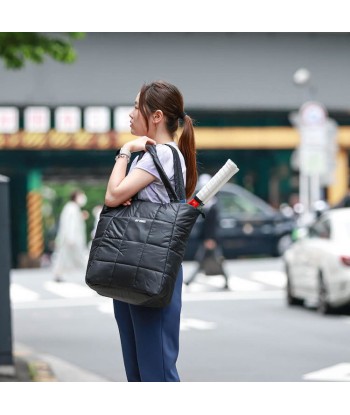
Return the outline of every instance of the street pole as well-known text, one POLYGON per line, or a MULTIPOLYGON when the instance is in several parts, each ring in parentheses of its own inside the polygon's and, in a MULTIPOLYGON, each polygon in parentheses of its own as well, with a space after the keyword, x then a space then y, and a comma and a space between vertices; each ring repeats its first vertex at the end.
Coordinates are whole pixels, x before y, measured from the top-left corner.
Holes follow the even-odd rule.
POLYGON ((11 316, 10 295, 10 272, 11 266, 10 243, 10 221, 9 198, 9 178, 0 175, 0 248, 1 246, 0 253, 0 370, 13 367, 12 336, 11 316))

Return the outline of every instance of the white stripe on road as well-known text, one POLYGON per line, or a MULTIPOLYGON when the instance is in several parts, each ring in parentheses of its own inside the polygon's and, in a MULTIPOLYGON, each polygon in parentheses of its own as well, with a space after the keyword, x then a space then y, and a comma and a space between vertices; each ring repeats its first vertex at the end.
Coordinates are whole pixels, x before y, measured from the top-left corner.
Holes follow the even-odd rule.
MULTIPOLYGON (((264 290, 266 291, 241 293, 237 292, 216 292, 194 293, 183 293, 183 302, 208 301, 223 301, 246 300, 259 300, 280 299, 284 298, 284 293, 277 290, 270 291, 264 290)), ((16 310, 50 308, 61 308, 87 306, 99 306, 103 305, 107 307, 106 303, 110 304, 112 300, 108 298, 96 295, 96 297, 75 299, 48 299, 24 303, 14 303, 12 307, 16 310)))
MULTIPOLYGON (((225 280, 223 276, 206 276, 203 274, 199 274, 194 281, 190 286, 186 287, 187 291, 192 292, 203 292, 203 290, 209 290, 213 288, 221 288, 224 286, 225 280)), ((264 290, 264 285, 258 282, 243 278, 234 275, 230 275, 228 281, 229 286, 231 290, 238 291, 245 291, 243 292, 252 291, 259 291, 264 290)))
POLYGON ((280 288, 284 288, 286 285, 286 275, 284 272, 278 271, 255 271, 251 273, 250 274, 250 275, 254 280, 280 288))
POLYGON ((237 291, 245 291, 243 292, 252 291, 259 291, 264 289, 264 288, 263 284, 246 279, 235 276, 230 276, 229 279, 229 286, 232 290, 237 291))
POLYGON ((283 292, 278 290, 268 291, 268 290, 253 292, 236 292, 232 291, 218 292, 192 293, 183 293, 183 302, 208 301, 213 301, 252 300, 254 299, 259 300, 277 299, 281 299, 285 296, 283 292))
MULTIPOLYGON (((180 324, 180 330, 182 331, 186 331, 194 329, 195 330, 212 330, 216 328, 217 324, 214 322, 210 322, 202 320, 191 318, 187 318, 181 317, 180 324)), ((97 306, 97 308, 100 312, 108 314, 114 314, 113 306, 112 302, 108 302, 110 303, 101 304, 97 306)))
POLYGON ((39 299, 39 294, 18 284, 14 283, 11 283, 10 288, 10 295, 11 301, 12 303, 27 302, 35 301, 39 299))
POLYGON ((180 330, 183 331, 188 331, 193 329, 196 330, 212 330, 216 328, 217 324, 214 322, 210 322, 202 320, 191 318, 181 318, 180 323, 180 330))
POLYGON ((340 363, 333 366, 328 367, 323 369, 305 374, 303 377, 304 380, 317 381, 350 381, 350 363, 340 363))
POLYGON ((61 297, 68 298, 77 298, 96 297, 97 294, 89 288, 82 285, 68 282, 57 282, 49 281, 44 283, 44 286, 46 290, 57 295, 61 297))

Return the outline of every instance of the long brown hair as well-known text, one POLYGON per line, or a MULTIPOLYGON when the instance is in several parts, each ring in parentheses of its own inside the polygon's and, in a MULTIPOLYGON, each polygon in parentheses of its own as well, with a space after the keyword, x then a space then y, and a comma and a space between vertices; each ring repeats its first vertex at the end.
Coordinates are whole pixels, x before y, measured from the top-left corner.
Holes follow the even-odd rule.
POLYGON ((167 130, 173 139, 179 126, 179 119, 183 120, 183 130, 178 142, 179 148, 184 157, 186 165, 186 199, 191 197, 195 189, 197 181, 197 172, 196 157, 195 138, 192 118, 184 113, 184 104, 182 95, 176 86, 164 81, 157 81, 149 84, 144 84, 141 89, 139 99, 139 108, 141 113, 146 121, 147 129, 149 128, 148 119, 151 114, 158 110, 162 111, 166 119, 167 130))

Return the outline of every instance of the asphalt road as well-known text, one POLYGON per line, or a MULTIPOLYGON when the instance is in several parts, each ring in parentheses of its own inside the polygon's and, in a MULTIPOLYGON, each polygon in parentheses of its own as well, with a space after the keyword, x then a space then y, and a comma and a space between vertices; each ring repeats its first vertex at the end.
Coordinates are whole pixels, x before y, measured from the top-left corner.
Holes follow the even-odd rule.
MULTIPOLYGON (((337 314, 323 317, 314 310, 298 307, 291 308, 286 305, 284 297, 285 277, 280 259, 227 260, 226 265, 230 278, 230 291, 223 290, 224 280, 221 276, 210 277, 200 276, 192 285, 183 287, 183 304, 180 352, 178 367, 182 381, 211 382, 227 381, 248 382, 271 381, 350 381, 350 314, 337 314)), ((11 281, 13 334, 16 353, 26 354, 49 363, 59 381, 126 381, 125 377, 117 327, 113 316, 111 300, 97 295, 85 285, 83 275, 73 274, 68 282, 53 283, 49 269, 12 270, 11 281)), ((188 261, 184 266, 184 279, 193 268, 194 263, 188 261)))

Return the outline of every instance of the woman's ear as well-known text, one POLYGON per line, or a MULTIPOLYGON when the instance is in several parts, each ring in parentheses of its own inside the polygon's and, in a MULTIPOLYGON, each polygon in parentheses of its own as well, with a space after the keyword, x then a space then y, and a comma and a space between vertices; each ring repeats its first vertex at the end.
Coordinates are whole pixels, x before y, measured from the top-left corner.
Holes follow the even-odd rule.
POLYGON ((155 125, 156 124, 157 124, 163 119, 164 115, 162 111, 160 110, 156 110, 153 114, 152 118, 155 125))

